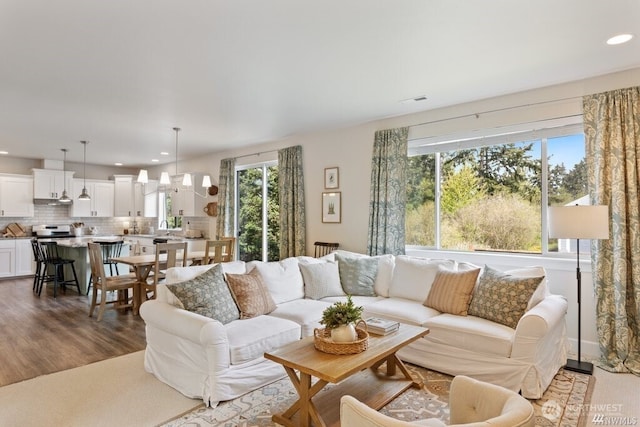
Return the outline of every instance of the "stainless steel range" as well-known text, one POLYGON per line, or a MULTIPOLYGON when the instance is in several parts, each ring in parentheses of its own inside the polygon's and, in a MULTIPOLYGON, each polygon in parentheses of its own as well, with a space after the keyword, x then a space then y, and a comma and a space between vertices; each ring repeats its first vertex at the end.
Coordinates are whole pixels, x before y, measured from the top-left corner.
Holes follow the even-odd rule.
POLYGON ((33 235, 39 238, 52 238, 73 237, 70 225, 36 225, 32 227, 33 231, 33 235))

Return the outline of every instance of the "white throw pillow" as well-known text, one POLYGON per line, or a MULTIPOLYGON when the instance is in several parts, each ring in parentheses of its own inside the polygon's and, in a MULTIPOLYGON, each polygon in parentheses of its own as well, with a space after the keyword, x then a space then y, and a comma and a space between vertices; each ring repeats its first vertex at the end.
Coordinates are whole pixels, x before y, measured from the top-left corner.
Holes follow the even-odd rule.
POLYGON ((539 285, 529 300, 526 310, 529 310, 534 307, 545 298, 550 295, 547 283, 546 272, 543 266, 530 266, 506 271, 503 273, 516 277, 526 278, 535 277, 545 277, 543 281, 539 285))
POLYGON ((393 276, 389 290, 389 296, 402 298, 417 301, 421 303, 425 301, 427 297, 440 266, 449 270, 454 270, 457 265, 454 260, 432 259, 403 255, 395 256, 395 265, 393 271, 393 276))
POLYGON ((285 302, 304 298, 304 283, 297 258, 291 257, 281 261, 267 262, 254 261, 247 263, 247 272, 250 272, 253 268, 257 268, 263 279, 275 303, 278 304, 285 302))
POLYGON ((338 264, 333 262, 311 263, 305 263, 301 262, 299 265, 304 281, 305 297, 316 300, 331 296, 342 296, 346 295, 343 290, 341 285, 338 264))

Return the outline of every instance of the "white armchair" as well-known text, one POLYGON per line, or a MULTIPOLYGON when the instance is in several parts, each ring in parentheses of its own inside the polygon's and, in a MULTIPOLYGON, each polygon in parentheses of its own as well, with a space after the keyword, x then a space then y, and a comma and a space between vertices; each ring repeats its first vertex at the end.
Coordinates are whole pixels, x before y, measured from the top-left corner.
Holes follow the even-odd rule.
MULTIPOLYGON (((453 379, 450 392, 450 427, 460 426, 477 427, 534 427, 535 423, 533 407, 530 402, 518 394, 505 388, 460 375, 453 379)), ((412 423, 391 418, 376 411, 349 395, 341 397, 341 426, 346 427, 406 427, 410 425, 419 425, 435 427, 447 426, 439 419, 427 419, 412 423)))

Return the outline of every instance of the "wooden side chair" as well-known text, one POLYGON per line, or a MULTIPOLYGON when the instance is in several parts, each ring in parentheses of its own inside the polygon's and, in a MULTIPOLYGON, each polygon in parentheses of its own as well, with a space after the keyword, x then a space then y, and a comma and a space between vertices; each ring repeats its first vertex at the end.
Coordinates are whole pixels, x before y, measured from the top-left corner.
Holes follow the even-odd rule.
POLYGON ((314 253, 314 257, 317 258, 327 255, 338 249, 340 243, 336 243, 324 242, 316 241, 314 243, 315 249, 314 253))
POLYGON ((150 282, 141 284, 144 289, 142 295, 146 295, 147 299, 155 299, 156 295, 156 288, 159 282, 164 279, 166 270, 169 268, 179 266, 187 266, 187 242, 169 242, 165 243, 156 243, 155 248, 155 262, 150 282))
POLYGON ((229 239, 223 239, 221 240, 207 240, 205 246, 205 254, 203 258, 202 264, 204 265, 214 263, 228 262, 232 260, 232 256, 233 240, 229 239))
POLYGON ((103 250, 100 243, 88 243, 88 248, 93 286, 93 291, 91 304, 88 317, 92 317, 95 308, 99 305, 97 320, 101 322, 107 304, 113 305, 118 309, 133 308, 134 303, 133 298, 134 288, 139 285, 134 275, 129 274, 120 276, 119 275, 111 276, 106 276, 103 259, 103 250), (108 297, 110 291, 116 291, 116 298, 109 300, 108 297), (98 294, 100 294, 100 300, 98 303, 98 294), (131 289, 131 295, 129 295, 129 289, 131 289))

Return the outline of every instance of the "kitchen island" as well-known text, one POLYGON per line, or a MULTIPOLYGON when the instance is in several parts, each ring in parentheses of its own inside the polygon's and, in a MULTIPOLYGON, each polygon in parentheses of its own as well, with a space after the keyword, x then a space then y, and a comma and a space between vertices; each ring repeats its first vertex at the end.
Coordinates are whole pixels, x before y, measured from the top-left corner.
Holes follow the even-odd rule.
MULTIPOLYGON (((124 241, 121 254, 123 256, 129 255, 129 243, 123 240, 123 236, 113 235, 107 236, 96 236, 78 237, 66 239, 50 239, 50 241, 55 241, 58 246, 58 253, 60 257, 70 259, 75 261, 74 263, 81 293, 86 295, 91 275, 91 271, 88 253, 88 243, 93 242, 105 242, 124 241)), ((129 272, 129 267, 124 264, 118 264, 118 269, 121 275, 129 272)), ((66 265, 64 273, 66 278, 72 277, 71 267, 66 265)), ((42 239, 39 241, 49 241, 49 239, 42 239)))

